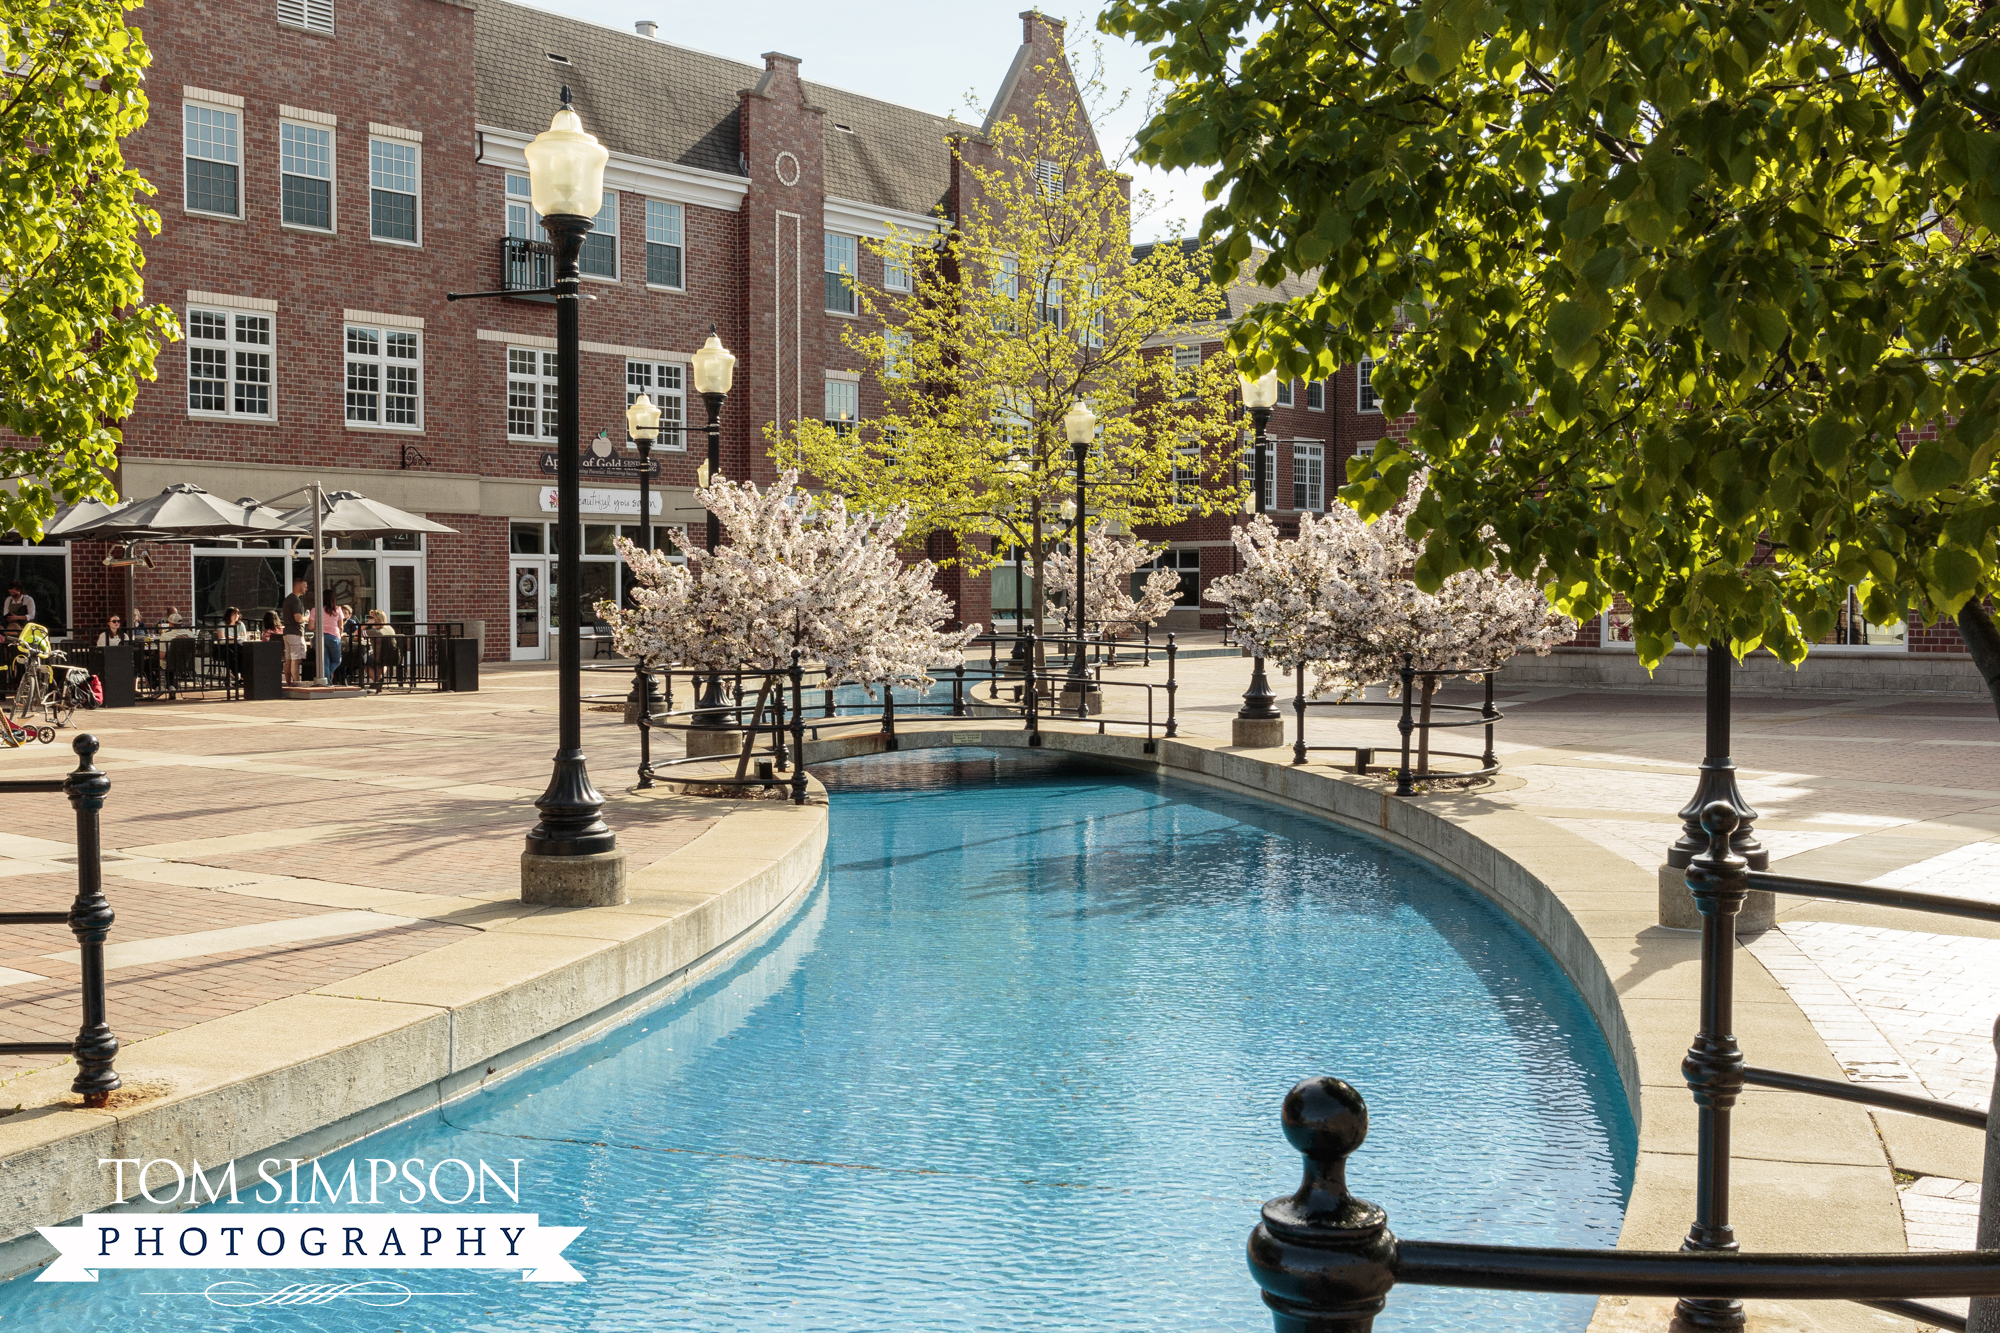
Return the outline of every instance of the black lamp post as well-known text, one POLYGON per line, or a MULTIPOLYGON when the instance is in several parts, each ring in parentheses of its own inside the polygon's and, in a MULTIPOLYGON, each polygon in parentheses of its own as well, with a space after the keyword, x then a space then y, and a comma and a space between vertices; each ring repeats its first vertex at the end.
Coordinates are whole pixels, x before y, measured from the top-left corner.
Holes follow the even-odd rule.
MULTIPOLYGON (((1276 696, 1268 681, 1263 653, 1259 649, 1253 658, 1252 677, 1236 719, 1233 740, 1237 745, 1253 744, 1274 745, 1282 742, 1282 715, 1278 709, 1276 696), (1252 737, 1253 732, 1276 733, 1271 735, 1252 737)), ((1240 375, 1241 392, 1253 422, 1253 491, 1249 511, 1253 515, 1263 513, 1268 462, 1266 429, 1277 397, 1278 377, 1275 369, 1254 380, 1240 375)))
POLYGON ((1075 519, 1073 539, 1076 568, 1073 621, 1076 629, 1076 638, 1064 692, 1076 691, 1078 716, 1087 715, 1089 682, 1084 659, 1084 644, 1087 633, 1086 613, 1086 542, 1085 538, 1087 491, 1086 466, 1090 448, 1095 437, 1099 421, 1086 402, 1079 400, 1063 418, 1064 431, 1073 453, 1075 494, 1075 519))
MULTIPOLYGON (((639 455, 639 493, 640 547, 649 552, 654 550, 650 518, 649 455, 659 429, 661 411, 644 392, 627 408, 628 434, 639 455)), ((635 663, 633 689, 628 701, 633 707, 640 735, 641 757, 637 786, 643 789, 654 786, 650 757, 650 726, 657 693, 645 659, 642 655, 635 663)))
MULTIPOLYGON (((736 359, 721 343, 712 324, 710 337, 692 358, 694 386, 703 398, 707 412, 707 455, 701 478, 703 486, 714 484, 718 477, 720 461, 720 418, 724 404, 733 384, 733 372, 736 359)), ((723 726, 720 675, 712 673, 704 684, 694 725, 713 728, 723 726)), ((706 550, 711 553, 718 549, 720 542, 719 518, 710 508, 706 524, 706 550)))

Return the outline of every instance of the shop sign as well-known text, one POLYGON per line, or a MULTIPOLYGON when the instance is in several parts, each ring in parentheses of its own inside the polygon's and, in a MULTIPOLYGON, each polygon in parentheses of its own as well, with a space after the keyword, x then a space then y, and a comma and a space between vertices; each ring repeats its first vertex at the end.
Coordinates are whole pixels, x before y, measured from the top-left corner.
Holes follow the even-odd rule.
MULTIPOLYGON (((586 480, 638 480, 642 471, 637 454, 616 447, 607 435, 601 434, 579 450, 581 476, 586 480)), ((540 456, 540 470, 546 475, 558 475, 559 455, 554 451, 543 451, 540 456)), ((643 474, 650 480, 658 480, 660 461, 656 455, 647 459, 643 474)))
MULTIPOLYGON (((580 511, 586 514, 635 515, 639 513, 639 494, 636 490, 614 489, 587 486, 579 488, 580 511)), ((553 486, 547 486, 540 489, 540 509, 546 513, 557 513, 559 508, 559 489, 553 486)), ((651 491, 648 496, 650 514, 657 516, 663 512, 663 495, 658 491, 651 491)))

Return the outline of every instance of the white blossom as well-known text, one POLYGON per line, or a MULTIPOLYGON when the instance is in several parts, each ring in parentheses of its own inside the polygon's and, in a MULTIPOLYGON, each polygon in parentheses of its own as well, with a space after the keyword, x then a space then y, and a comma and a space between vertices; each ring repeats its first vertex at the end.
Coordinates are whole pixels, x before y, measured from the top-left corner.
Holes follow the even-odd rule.
POLYGON ((927 559, 903 564, 896 549, 907 522, 907 510, 876 518, 849 513, 840 497, 817 498, 798 489, 796 472, 788 471, 761 493, 753 482, 735 485, 721 479, 694 494, 716 516, 728 540, 715 552, 691 552, 684 567, 620 537, 616 547, 637 580, 630 609, 600 601, 597 612, 610 625, 618 652, 657 664, 671 663, 702 672, 767 672, 789 668, 793 652, 824 667, 828 683, 929 685, 931 668, 959 665, 965 645, 981 631, 978 624, 946 632, 951 603, 933 584, 935 568, 927 559))
MULTIPOLYGON (((1178 573, 1167 569, 1154 570, 1141 585, 1136 599, 1132 591, 1133 574, 1156 558, 1165 547, 1147 545, 1126 534, 1112 535, 1101 522, 1085 532, 1085 602, 1083 612, 1086 627, 1111 638, 1121 637, 1155 621, 1176 606, 1180 585, 1178 573)), ((1076 580, 1076 565, 1073 550, 1066 548, 1053 552, 1044 563, 1044 585, 1052 593, 1064 593, 1068 596, 1056 612, 1064 632, 1071 632, 1076 580)))

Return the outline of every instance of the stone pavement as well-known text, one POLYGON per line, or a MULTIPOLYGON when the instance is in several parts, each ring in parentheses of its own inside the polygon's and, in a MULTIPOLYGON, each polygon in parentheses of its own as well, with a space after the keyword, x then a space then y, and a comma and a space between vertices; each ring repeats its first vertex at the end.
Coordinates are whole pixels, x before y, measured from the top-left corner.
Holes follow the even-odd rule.
MULTIPOLYGON (((485 904, 519 897, 518 858, 549 772, 556 731, 554 670, 489 668, 478 694, 386 695, 359 699, 163 705, 80 714, 74 725, 100 737, 99 765, 113 780, 103 815, 106 890, 118 917, 106 961, 113 1030, 127 1043, 316 989, 472 935, 485 904)), ((636 738, 618 713, 585 709, 585 748, 634 873, 696 838, 727 804, 686 799, 622 801, 636 766, 636 738)), ((76 950, 66 927, 0 928, 0 1040, 67 1040, 78 1027, 76 950)), ((75 893, 74 816, 61 796, 12 796, 0 832, 0 881, 16 911, 66 908, 75 893)), ((3 751, 0 776, 54 775, 74 766, 65 731, 54 746, 3 751)), ((0 1058, 0 1110, 6 1109, 5 1082, 58 1057, 0 1058)), ((616 689, 601 677, 587 677, 586 689, 616 689)))
MULTIPOLYGON (((1931 696, 1739 696, 1734 700, 1733 755, 1775 871, 2000 902, 2000 719, 1979 700, 1931 696)), ((1995 1084, 1993 1025, 2000 1008, 2000 925, 1786 896, 1777 929, 1746 941, 1750 955, 1781 983, 1853 1079, 1984 1108, 1995 1084)), ((1692 692, 1507 688, 1504 673, 1498 699, 1508 715, 1496 734, 1504 769, 1485 799, 1529 813, 1654 872, 1681 828, 1676 813, 1693 792, 1704 739, 1702 697, 1692 692)), ((1915 1118, 1881 1112, 1875 1119, 1903 1179, 1906 1231, 1912 1248, 1972 1248, 1979 1193, 1976 1153, 1905 1150, 1915 1118)), ((1248 684, 1249 662, 1238 656, 1184 660, 1177 671, 1180 724, 1184 731, 1223 736, 1248 684)), ((1378 765, 1395 763, 1397 709, 1309 708, 1308 744, 1376 745, 1378 765)), ((1274 677, 1289 744, 1292 737, 1294 681, 1274 677)), ((1476 727, 1439 741, 1445 748, 1478 750, 1481 733, 1476 727)), ((1164 669, 1118 670, 1117 679, 1162 681, 1164 669)), ((1458 683, 1441 700, 1476 704, 1477 689, 1458 683)), ((1343 763, 1347 755, 1312 755, 1314 763, 1343 763)), ((1117 713, 1119 691, 1107 690, 1107 708, 1117 713)))

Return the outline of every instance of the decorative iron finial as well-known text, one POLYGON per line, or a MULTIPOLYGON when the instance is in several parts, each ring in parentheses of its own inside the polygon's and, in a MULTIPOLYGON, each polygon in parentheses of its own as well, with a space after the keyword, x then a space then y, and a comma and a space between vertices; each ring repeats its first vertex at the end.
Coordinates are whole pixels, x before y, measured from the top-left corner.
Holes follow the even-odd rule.
POLYGON ((563 108, 573 110, 572 103, 573 99, 571 87, 565 84, 561 86, 560 99, 563 108))

